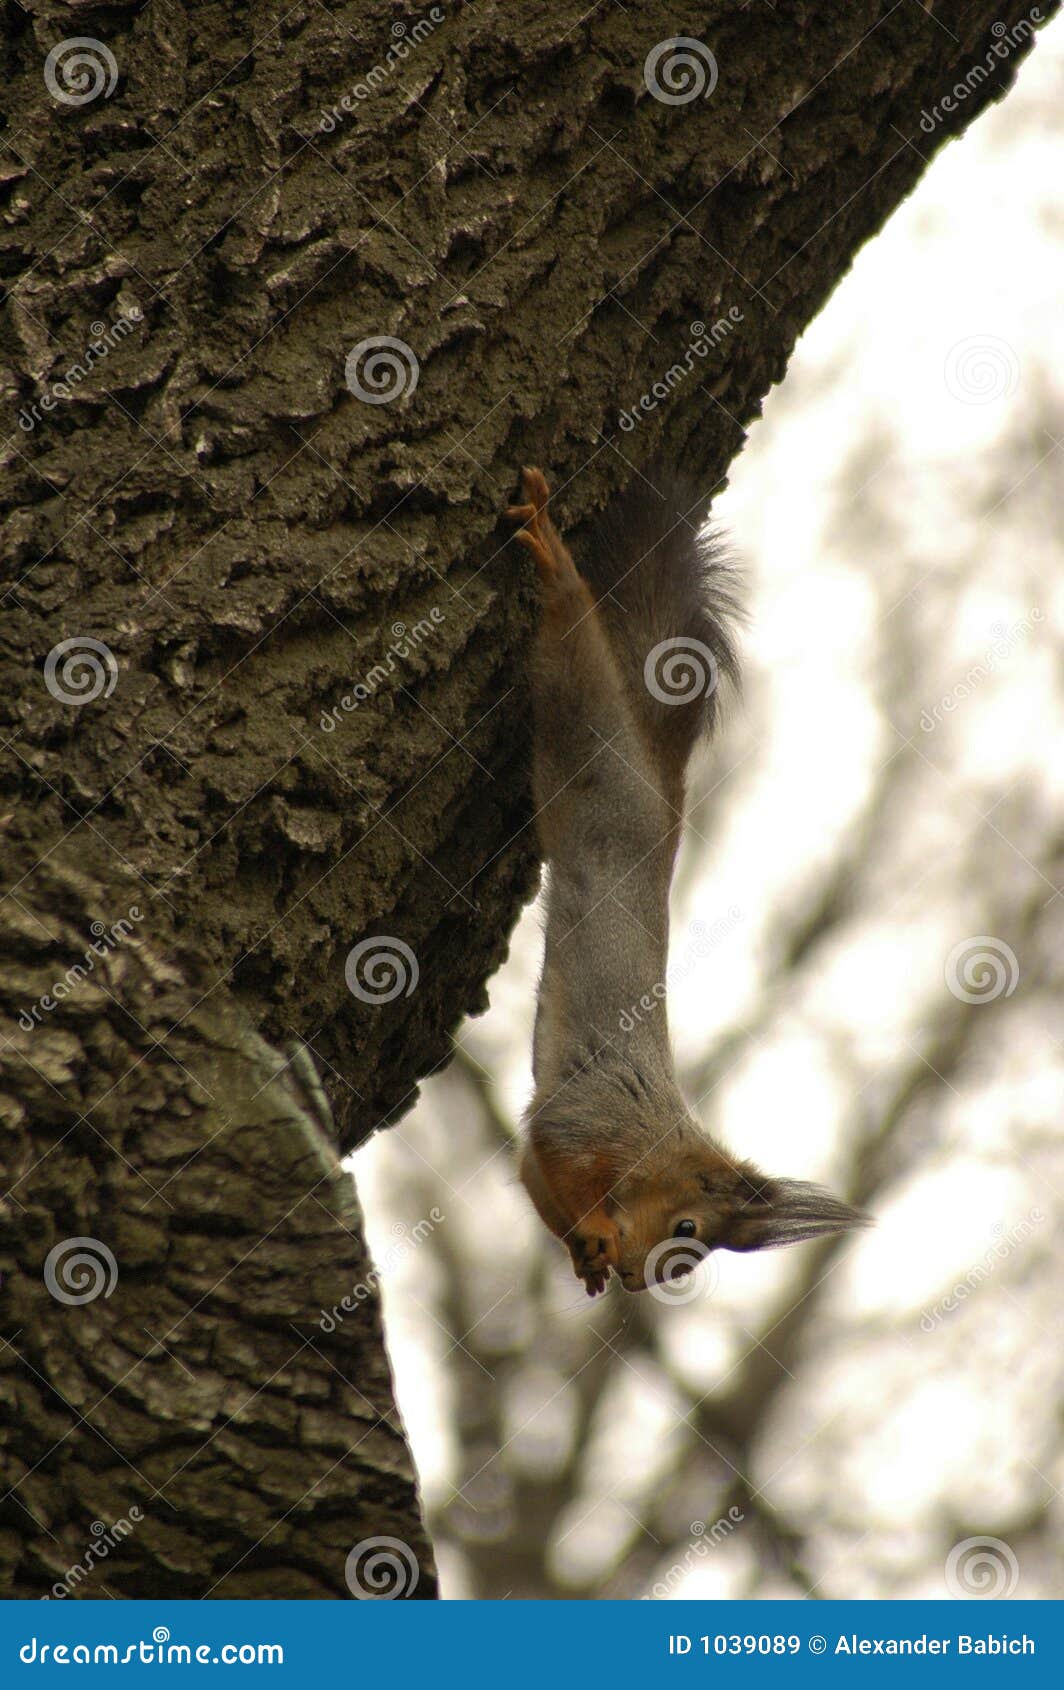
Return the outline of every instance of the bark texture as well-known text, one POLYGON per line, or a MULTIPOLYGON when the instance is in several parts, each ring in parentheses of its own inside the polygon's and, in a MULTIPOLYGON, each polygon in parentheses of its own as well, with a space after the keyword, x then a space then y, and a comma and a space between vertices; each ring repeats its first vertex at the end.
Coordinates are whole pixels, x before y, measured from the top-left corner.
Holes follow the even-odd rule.
POLYGON ((572 5, 162 4, 133 8, 31 3, 4 11, 0 382, 9 408, 1 510, 8 577, 0 639, 6 893, 0 917, 6 1163, 2 1216, 4 1501, 0 1505, 0 1576, 16 1594, 39 1595, 85 1554, 93 1530, 139 1507, 145 1517, 77 1592, 145 1595, 345 1595, 347 1551, 370 1537, 407 1545, 406 1595, 432 1595, 433 1577, 371 1295, 326 1334, 316 1318, 368 1279, 354 1193, 336 1158, 410 1106, 419 1077, 444 1061, 457 1018, 478 1007, 535 873, 528 821, 525 659, 533 591, 500 517, 520 461, 544 464, 572 529, 663 447, 703 477, 708 502, 802 329, 941 144, 1004 89, 1031 42, 1013 26, 1030 13, 997 0, 761 6, 572 5), (106 1243, 118 1268, 110 1294, 64 1303, 45 1283, 50 1251, 79 1236, 106 1243), (647 92, 648 53, 681 33, 705 43, 706 95, 673 105, 647 92), (75 34, 102 41, 100 92, 83 101, 51 49, 75 34), (384 335, 401 342, 399 392, 383 404, 361 342, 384 335), (975 65, 991 64, 929 129, 920 123, 975 65), (728 324, 687 373, 686 350, 712 324, 728 324), (78 676, 56 646, 96 641, 78 676), (667 383, 631 430, 619 417, 667 383))

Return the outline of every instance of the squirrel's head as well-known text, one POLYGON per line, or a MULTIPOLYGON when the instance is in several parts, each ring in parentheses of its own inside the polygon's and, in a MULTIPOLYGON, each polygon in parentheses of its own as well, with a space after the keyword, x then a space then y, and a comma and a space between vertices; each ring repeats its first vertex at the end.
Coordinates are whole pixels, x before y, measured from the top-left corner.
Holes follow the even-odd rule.
POLYGON ((676 1152, 666 1168, 658 1157, 652 1177, 640 1177, 641 1170, 619 1185, 607 1205, 618 1227, 620 1248, 617 1273, 625 1290, 633 1293, 689 1274, 703 1256, 716 1249, 744 1252, 779 1247, 869 1224, 867 1217, 814 1184, 766 1176, 750 1163, 737 1161, 693 1127, 677 1135, 676 1152))
POLYGON ((529 1116, 530 1149, 522 1165, 522 1179, 547 1225, 567 1242, 579 1217, 598 1204, 617 1231, 611 1262, 626 1291, 637 1292, 688 1274, 705 1254, 717 1249, 745 1252, 778 1247, 869 1224, 867 1217, 814 1184, 765 1176, 753 1164, 735 1159, 692 1119, 677 1088, 664 1076, 647 1085, 635 1066, 588 1065, 571 1081, 534 1105, 529 1116))

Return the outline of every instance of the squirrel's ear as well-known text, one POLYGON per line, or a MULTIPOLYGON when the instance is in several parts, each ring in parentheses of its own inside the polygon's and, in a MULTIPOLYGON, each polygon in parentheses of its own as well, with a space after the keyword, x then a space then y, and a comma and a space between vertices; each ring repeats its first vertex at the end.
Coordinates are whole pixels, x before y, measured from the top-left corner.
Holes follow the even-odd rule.
POLYGON ((778 1247, 872 1224, 870 1217, 834 1197, 823 1188, 810 1183, 762 1176, 752 1168, 742 1169, 734 1197, 734 1208, 716 1241, 717 1246, 739 1252, 778 1247))

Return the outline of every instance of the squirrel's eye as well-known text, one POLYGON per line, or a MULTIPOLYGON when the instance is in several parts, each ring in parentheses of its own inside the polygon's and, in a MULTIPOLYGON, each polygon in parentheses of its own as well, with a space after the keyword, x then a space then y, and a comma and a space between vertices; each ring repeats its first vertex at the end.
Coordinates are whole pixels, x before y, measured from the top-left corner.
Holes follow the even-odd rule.
POLYGON ((697 1225, 695 1221, 690 1219, 684 1219, 676 1225, 673 1236, 677 1238, 690 1238, 695 1236, 697 1231, 697 1225))

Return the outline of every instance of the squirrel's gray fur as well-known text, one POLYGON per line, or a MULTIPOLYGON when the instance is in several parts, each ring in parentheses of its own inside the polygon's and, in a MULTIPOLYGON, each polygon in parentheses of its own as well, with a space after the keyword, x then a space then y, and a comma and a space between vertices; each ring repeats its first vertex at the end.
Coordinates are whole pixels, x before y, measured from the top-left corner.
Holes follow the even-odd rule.
POLYGON ((634 480, 583 542, 577 566, 547 513, 548 489, 540 471, 524 471, 525 503, 511 510, 539 567, 543 614, 533 657, 534 752, 533 783, 537 828, 548 870, 545 948, 534 1039, 534 1081, 521 1178, 547 1226, 566 1241, 589 1292, 601 1290, 612 1267, 630 1291, 675 1274, 659 1265, 657 1249, 681 1222, 692 1249, 760 1249, 861 1225, 863 1217, 816 1186, 767 1178, 714 1142, 691 1116, 676 1085, 664 1002, 634 1025, 626 1010, 666 978, 670 882, 682 825, 686 771, 696 742, 717 723, 722 685, 738 683, 736 573, 722 548, 703 529, 703 502, 684 480, 656 469, 634 480))

